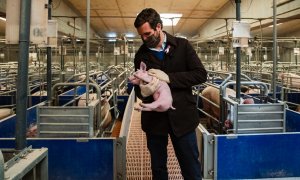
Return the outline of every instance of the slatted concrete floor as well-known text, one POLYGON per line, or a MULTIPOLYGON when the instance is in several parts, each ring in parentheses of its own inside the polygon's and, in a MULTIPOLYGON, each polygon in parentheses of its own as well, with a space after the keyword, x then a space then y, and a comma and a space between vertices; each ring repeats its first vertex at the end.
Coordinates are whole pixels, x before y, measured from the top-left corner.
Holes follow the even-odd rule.
MULTIPOLYGON (((126 171, 127 169, 127 180, 151 180, 152 178, 151 168, 150 155, 147 149, 146 138, 145 134, 141 128, 141 113, 133 110, 130 127, 129 129, 128 142, 126 150, 127 156, 126 171)), ((168 162, 167 167, 168 165, 169 179, 172 180, 181 180, 183 179, 180 172, 180 168, 171 143, 170 139, 169 137, 168 152, 168 162)))

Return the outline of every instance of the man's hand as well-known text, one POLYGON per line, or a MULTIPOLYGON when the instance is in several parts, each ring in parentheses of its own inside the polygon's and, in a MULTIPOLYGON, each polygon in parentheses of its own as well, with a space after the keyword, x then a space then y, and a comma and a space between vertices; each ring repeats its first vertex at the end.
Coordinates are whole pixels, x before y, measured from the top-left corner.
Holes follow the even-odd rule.
POLYGON ((158 69, 150 69, 149 71, 148 69, 148 74, 159 79, 168 83, 170 83, 169 76, 164 72, 158 69))
POLYGON ((141 90, 141 94, 143 97, 147 97, 154 94, 154 93, 158 88, 159 83, 159 79, 154 76, 153 75, 152 81, 150 83, 146 84, 144 84, 141 82, 139 86, 141 90))

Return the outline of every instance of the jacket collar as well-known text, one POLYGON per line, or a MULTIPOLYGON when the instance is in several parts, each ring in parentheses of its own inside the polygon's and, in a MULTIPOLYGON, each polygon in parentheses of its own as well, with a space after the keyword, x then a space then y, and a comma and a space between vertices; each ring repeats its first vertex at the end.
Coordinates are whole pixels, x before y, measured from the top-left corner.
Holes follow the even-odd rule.
POLYGON ((166 34, 167 38, 167 44, 170 44, 172 46, 177 46, 177 45, 175 37, 164 31, 162 31, 166 34))
MULTIPOLYGON (((176 37, 173 36, 165 31, 163 31, 165 34, 167 38, 166 49, 166 51, 165 51, 168 56, 173 56, 173 51, 176 47, 177 46, 176 37)), ((147 47, 146 46, 144 43, 140 48, 142 51, 150 53, 150 49, 147 47)))

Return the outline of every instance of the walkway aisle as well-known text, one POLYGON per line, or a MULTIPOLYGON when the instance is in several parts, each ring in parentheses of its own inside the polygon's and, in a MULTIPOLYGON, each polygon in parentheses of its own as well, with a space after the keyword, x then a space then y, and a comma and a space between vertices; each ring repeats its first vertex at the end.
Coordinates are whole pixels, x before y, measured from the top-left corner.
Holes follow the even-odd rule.
MULTIPOLYGON (((151 180, 152 178, 151 170, 150 157, 149 153, 147 149, 146 138, 145 134, 141 128, 141 113, 137 111, 133 111, 131 119, 131 123, 129 128, 128 143, 126 148, 127 158, 126 166, 127 176, 127 180, 151 180)), ((169 138, 168 151, 169 156, 168 160, 169 180, 181 180, 183 179, 180 172, 180 168, 171 143, 169 138)))

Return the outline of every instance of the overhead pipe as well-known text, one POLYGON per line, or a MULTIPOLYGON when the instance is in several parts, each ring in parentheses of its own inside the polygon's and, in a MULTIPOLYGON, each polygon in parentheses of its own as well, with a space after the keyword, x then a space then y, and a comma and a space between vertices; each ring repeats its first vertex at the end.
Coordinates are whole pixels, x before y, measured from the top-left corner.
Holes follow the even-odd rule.
POLYGON ((26 135, 27 109, 27 95, 28 91, 27 87, 28 81, 28 64, 29 54, 30 32, 30 27, 31 5, 31 0, 22 0, 21 3, 20 15, 20 19, 19 40, 19 54, 18 71, 17 86, 16 109, 16 150, 21 150, 27 146, 26 135))
MULTIPOLYGON (((51 98, 51 94, 52 78, 52 71, 51 64, 52 56, 52 52, 51 47, 47 47, 47 104, 50 105, 51 98)), ((51 20, 52 12, 52 0, 49 0, 48 3, 48 20, 51 20)))
MULTIPOLYGON (((236 47, 236 97, 239 101, 241 95, 240 94, 240 84, 241 78, 240 76, 241 72, 240 67, 241 69, 241 62, 240 64, 241 58, 241 47, 236 47)), ((241 20, 240 13, 240 6, 241 0, 235 0, 236 6, 236 20, 239 21, 241 20)))
MULTIPOLYGON (((193 19, 197 20, 198 19, 210 20, 221 19, 219 20, 226 19, 223 17, 180 17, 180 19, 193 19)), ((90 18, 114 18, 118 19, 119 18, 134 19, 137 17, 135 16, 90 16, 90 18)), ((53 16, 53 17, 58 18, 85 18, 85 16, 75 16, 61 15, 53 16)), ((245 17, 241 19, 258 20, 263 20, 274 19, 271 17, 259 18, 245 17)), ((288 20, 292 20, 299 19, 299 17, 280 17, 277 19, 288 20)), ((290 12, 288 13, 299 10, 300 8, 296 8, 287 12, 290 12)), ((227 20, 228 19, 236 19, 236 17, 226 17, 227 20)), ((240 1, 242 0, 238 0, 240 1)))
POLYGON ((273 94, 272 97, 274 102, 276 102, 276 76, 277 58, 277 20, 276 16, 277 12, 277 5, 276 7, 277 1, 275 0, 273 0, 273 55, 273 62, 272 85, 272 90, 273 94))

